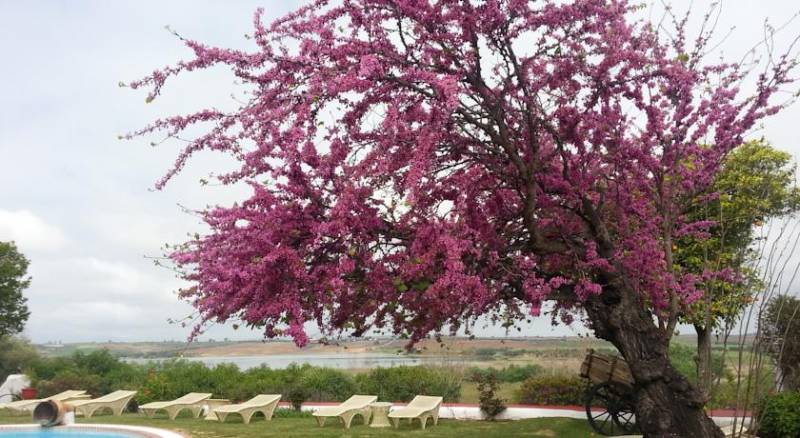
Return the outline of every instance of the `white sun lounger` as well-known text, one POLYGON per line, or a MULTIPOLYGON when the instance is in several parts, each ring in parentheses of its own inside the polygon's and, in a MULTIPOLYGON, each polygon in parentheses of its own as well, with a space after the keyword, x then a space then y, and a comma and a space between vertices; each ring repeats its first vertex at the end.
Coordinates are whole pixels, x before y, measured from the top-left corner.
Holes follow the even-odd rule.
POLYGON ((97 411, 106 408, 110 409, 115 416, 120 416, 130 401, 137 393, 137 391, 118 390, 98 398, 85 400, 79 400, 67 403, 75 408, 76 414, 82 414, 88 419, 97 411))
POLYGON ((339 417, 342 421, 346 429, 349 429, 353 418, 357 415, 361 415, 364 420, 365 424, 368 423, 371 415, 371 409, 369 405, 377 401, 377 396, 361 395, 354 395, 344 402, 336 406, 322 407, 312 413, 320 426, 324 426, 325 420, 329 417, 339 417))
POLYGON ((439 409, 443 400, 443 397, 425 396, 417 395, 407 406, 398 409, 389 413, 389 417, 394 424, 395 428, 399 427, 400 420, 406 418, 412 423, 414 419, 419 419, 421 424, 421 428, 425 430, 427 418, 432 418, 434 426, 438 424, 439 413, 439 409))
POLYGON ((230 414, 236 413, 242 416, 244 424, 248 424, 255 413, 259 412, 263 413, 266 421, 271 420, 273 413, 281 398, 281 394, 262 394, 254 397, 249 400, 239 404, 226 405, 215 408, 213 412, 216 415, 220 422, 224 422, 226 417, 230 414))
POLYGON ((139 407, 148 417, 152 418, 158 410, 165 410, 171 420, 174 420, 183 409, 189 409, 192 413, 194 418, 198 418, 202 411, 205 400, 211 398, 212 393, 189 393, 179 398, 171 401, 154 402, 143 405, 139 407))
POLYGON ((82 390, 68 390, 51 396, 39 399, 20 400, 8 403, 0 404, 0 409, 8 409, 20 411, 33 409, 38 404, 42 402, 52 400, 57 401, 68 402, 73 400, 86 399, 91 397, 82 390))

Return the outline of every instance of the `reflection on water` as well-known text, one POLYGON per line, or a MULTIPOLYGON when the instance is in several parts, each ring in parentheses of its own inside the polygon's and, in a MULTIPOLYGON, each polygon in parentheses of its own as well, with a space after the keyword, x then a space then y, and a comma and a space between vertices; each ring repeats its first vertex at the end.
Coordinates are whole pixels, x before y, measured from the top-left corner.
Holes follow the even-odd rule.
MULTIPOLYGON (((274 369, 286 368, 290 363, 303 364, 309 364, 314 366, 344 369, 367 369, 381 367, 390 367, 404 365, 445 365, 464 364, 475 358, 459 357, 427 356, 414 357, 389 355, 344 353, 340 354, 288 355, 242 356, 200 357, 186 357, 185 360, 202 362, 208 366, 213 366, 226 363, 236 364, 242 370, 257 367, 263 364, 274 369)), ((149 361, 157 361, 166 359, 153 359, 127 358, 124 360, 135 363, 145 363, 149 361)))

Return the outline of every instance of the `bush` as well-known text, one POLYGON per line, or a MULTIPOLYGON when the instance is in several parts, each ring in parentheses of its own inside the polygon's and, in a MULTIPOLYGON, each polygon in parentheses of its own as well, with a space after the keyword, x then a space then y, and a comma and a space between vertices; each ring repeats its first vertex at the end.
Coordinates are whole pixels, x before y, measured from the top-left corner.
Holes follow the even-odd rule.
POLYGON ((329 368, 309 368, 302 376, 300 380, 300 385, 307 391, 309 399, 315 401, 328 401, 345 400, 357 392, 356 384, 352 377, 341 371, 329 368))
POLYGON ((38 359, 39 355, 35 348, 28 342, 22 339, 7 336, 5 337, 0 337, 0 384, 5 381, 8 375, 20 373, 38 359))
POLYGON ((356 392, 356 385, 351 377, 343 372, 334 369, 292 364, 285 369, 271 369, 265 366, 241 371, 233 364, 222 364, 209 368, 199 362, 179 360, 149 365, 150 369, 141 387, 139 402, 174 399, 188 392, 211 392, 216 396, 237 401, 245 400, 262 393, 274 393, 283 394, 285 400, 301 403, 309 398, 316 401, 327 401, 344 400, 356 392))
POLYGON ((584 400, 584 394, 586 386, 584 380, 576 376, 560 375, 555 375, 551 376, 539 376, 530 378, 524 381, 517 392, 517 397, 519 402, 525 404, 552 405, 582 405, 584 400))
POLYGON ((274 410, 273 418, 313 418, 313 415, 311 411, 302 411, 291 409, 278 408, 274 410))
POLYGON ((376 368, 365 373, 357 375, 355 380, 358 386, 359 392, 378 396, 379 400, 408 402, 416 395, 423 395, 442 396, 446 402, 454 402, 460 400, 462 375, 451 369, 419 366, 400 366, 390 368, 376 368))
POLYGON ((83 374, 74 369, 66 369, 56 373, 51 379, 38 381, 34 386, 41 395, 51 395, 68 390, 79 389, 84 390, 92 394, 98 395, 102 393, 100 389, 101 385, 101 379, 99 376, 90 374, 83 374))
POLYGON ((33 386, 37 388, 43 397, 69 389, 82 389, 94 395, 102 395, 118 389, 137 389, 145 379, 145 369, 140 366, 123 362, 104 349, 88 353, 77 352, 70 357, 48 358, 39 358, 32 362, 25 372, 32 378, 33 386))
POLYGON ((513 364, 507 367, 499 369, 484 368, 472 367, 467 371, 467 375, 470 381, 477 383, 479 378, 484 378, 488 374, 493 373, 498 381, 508 383, 521 382, 533 376, 539 375, 543 372, 543 368, 539 365, 531 364, 519 366, 513 364))
POLYGON ((288 390, 287 397, 295 411, 300 411, 303 403, 307 400, 308 396, 308 392, 306 388, 305 388, 300 385, 296 385, 288 390))
POLYGON ((496 416, 506 410, 505 401, 497 396, 496 392, 498 388, 498 380, 496 372, 491 370, 485 373, 477 374, 472 378, 477 382, 477 386, 479 393, 479 403, 480 409, 489 420, 494 420, 496 416))
POLYGON ((758 430, 758 435, 763 438, 796 438, 800 437, 800 392, 794 391, 777 394, 767 398, 760 412, 760 420, 758 430))

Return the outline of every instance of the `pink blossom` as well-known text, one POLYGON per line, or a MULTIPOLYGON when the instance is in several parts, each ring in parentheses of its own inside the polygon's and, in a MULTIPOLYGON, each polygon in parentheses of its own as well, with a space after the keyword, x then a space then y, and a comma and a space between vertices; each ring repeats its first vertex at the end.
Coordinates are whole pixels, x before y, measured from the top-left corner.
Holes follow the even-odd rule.
MULTIPOLYGON (((757 92, 750 97, 737 88, 745 74, 741 65, 709 63, 702 59, 704 39, 693 50, 682 36, 664 39, 649 24, 637 21, 626 1, 578 0, 559 2, 496 0, 481 2, 446 2, 369 0, 334 2, 317 0, 267 25, 256 12, 251 51, 219 48, 184 39, 194 58, 159 70, 129 86, 149 88, 148 101, 164 93, 166 84, 186 72, 215 66, 229 69, 251 92, 238 110, 226 113, 213 109, 158 120, 134 134, 190 139, 157 187, 162 188, 197 152, 210 150, 231 156, 237 167, 215 177, 222 184, 248 183, 252 193, 237 204, 210 207, 201 213, 210 231, 177 247, 170 255, 192 286, 180 294, 197 308, 203 322, 241 320, 271 336, 291 336, 301 345, 308 341, 304 324, 314 322, 325 332, 346 330, 359 335, 373 328, 410 336, 412 343, 432 332, 455 331, 484 314, 503 322, 539 314, 543 301, 557 298, 558 319, 571 321, 570 312, 606 293, 609 278, 622 279, 657 316, 698 299, 697 278, 672 269, 667 245, 682 235, 702 238, 712 223, 686 221, 688 204, 711 185, 722 159, 761 120, 782 108, 773 94, 792 83, 793 58, 781 58, 756 80, 757 92)), ((704 276, 735 282, 732 273, 708 273, 704 276)))

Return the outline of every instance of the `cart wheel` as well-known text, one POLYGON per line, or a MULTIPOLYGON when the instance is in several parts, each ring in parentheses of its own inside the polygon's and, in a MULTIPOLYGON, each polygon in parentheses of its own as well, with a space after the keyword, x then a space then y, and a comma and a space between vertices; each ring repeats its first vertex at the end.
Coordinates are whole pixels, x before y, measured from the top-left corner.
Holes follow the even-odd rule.
POLYGON ((587 418, 592 428, 599 433, 606 436, 636 433, 636 421, 633 406, 627 394, 615 385, 607 383, 601 383, 590 387, 587 392, 586 405, 587 418))

